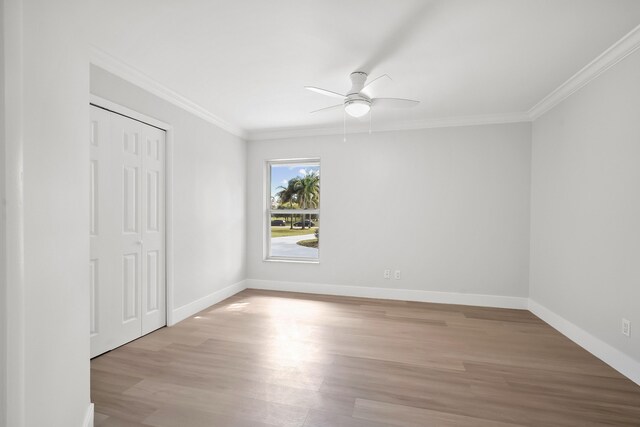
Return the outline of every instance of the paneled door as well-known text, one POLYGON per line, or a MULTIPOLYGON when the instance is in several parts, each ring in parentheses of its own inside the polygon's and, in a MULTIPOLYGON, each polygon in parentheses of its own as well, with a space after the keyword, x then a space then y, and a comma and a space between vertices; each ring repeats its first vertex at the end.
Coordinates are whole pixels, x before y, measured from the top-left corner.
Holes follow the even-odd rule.
POLYGON ((133 340, 166 324, 165 245, 165 186, 164 175, 165 153, 165 132, 155 127, 91 105, 90 213, 90 227, 91 253, 90 259, 91 358, 133 340))

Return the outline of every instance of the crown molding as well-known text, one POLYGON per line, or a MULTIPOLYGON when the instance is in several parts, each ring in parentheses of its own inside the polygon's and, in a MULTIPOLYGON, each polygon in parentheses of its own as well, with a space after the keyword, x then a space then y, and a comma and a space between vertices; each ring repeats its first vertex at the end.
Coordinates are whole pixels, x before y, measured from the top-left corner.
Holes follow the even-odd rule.
MULTIPOLYGON (((454 127, 501 124, 524 122, 532 121, 527 113, 506 113, 504 114, 480 115, 472 116, 452 117, 415 121, 383 124, 379 125, 374 124, 372 132, 380 132, 429 129, 431 128, 454 127)), ((342 126, 337 127, 321 128, 306 127, 249 131, 247 139, 250 141, 260 141, 303 137, 337 135, 343 135, 344 131, 342 126)), ((366 133, 370 132, 368 124, 359 123, 354 125, 347 124, 347 135, 366 133)))
POLYGON ((247 135, 243 129, 213 114, 199 105, 163 85, 140 71, 109 54, 94 46, 90 46, 90 63, 107 71, 185 110, 211 123, 232 134, 241 138, 246 139, 247 135))
MULTIPOLYGON (((534 121, 541 116, 632 53, 640 47, 640 25, 639 25, 546 96, 526 112, 440 118, 375 126, 374 132, 428 129, 432 128, 514 123, 534 121)), ((140 71, 94 46, 90 46, 90 62, 95 65, 146 90, 151 93, 219 127, 232 134, 249 141, 258 141, 316 136, 343 135, 343 126, 318 128, 314 127, 281 128, 247 131, 213 114, 204 108, 163 85, 140 71)), ((347 127, 347 134, 369 133, 368 125, 359 123, 347 127)))
POLYGON ((640 47, 640 25, 632 30, 562 84, 531 108, 528 113, 531 120, 535 120, 548 111, 557 105, 604 72, 622 60, 640 47))

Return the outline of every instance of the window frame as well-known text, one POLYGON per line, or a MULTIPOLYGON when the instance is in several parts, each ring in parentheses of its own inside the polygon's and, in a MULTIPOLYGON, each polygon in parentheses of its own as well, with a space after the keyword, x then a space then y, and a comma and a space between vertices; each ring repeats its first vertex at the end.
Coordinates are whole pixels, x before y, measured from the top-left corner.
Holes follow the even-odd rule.
MULTIPOLYGON (((313 158, 274 159, 265 161, 264 166, 264 215, 263 224, 264 230, 263 234, 264 240, 263 261, 270 262, 284 262, 295 263, 320 264, 320 245, 318 248, 318 258, 271 256, 271 213, 301 215, 299 214, 317 215, 320 219, 320 207, 316 209, 273 209, 271 197, 271 167, 274 165, 286 165, 290 164, 303 165, 309 165, 318 166, 321 170, 321 160, 318 156, 313 158)), ((320 195, 322 192, 322 188, 320 188, 320 195)))

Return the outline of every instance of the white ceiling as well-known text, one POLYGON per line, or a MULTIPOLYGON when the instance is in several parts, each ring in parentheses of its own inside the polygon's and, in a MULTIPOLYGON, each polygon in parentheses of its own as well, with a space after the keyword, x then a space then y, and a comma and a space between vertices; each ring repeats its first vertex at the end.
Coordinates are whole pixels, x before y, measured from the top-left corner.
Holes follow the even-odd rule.
POLYGON ((375 87, 374 96, 414 98, 422 102, 416 109, 374 111, 374 124, 398 124, 428 120, 525 112, 640 23, 640 1, 636 0, 290 0, 136 0, 92 0, 91 44, 233 125, 249 132, 294 128, 324 128, 342 125, 342 111, 313 114, 308 112, 341 102, 302 89, 307 84, 344 93, 350 86, 348 74, 359 69, 374 76, 385 73, 394 79, 375 87))

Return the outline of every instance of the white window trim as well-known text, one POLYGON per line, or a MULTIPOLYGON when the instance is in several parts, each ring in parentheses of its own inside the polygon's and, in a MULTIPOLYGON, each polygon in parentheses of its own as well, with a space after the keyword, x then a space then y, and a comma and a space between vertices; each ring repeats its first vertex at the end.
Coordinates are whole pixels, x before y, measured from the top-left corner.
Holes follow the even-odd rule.
MULTIPOLYGON (((264 202, 263 235, 264 239, 263 261, 268 262, 282 262, 312 264, 320 264, 320 247, 318 247, 318 257, 316 258, 271 256, 271 216, 272 212, 271 205, 271 166, 294 163, 299 164, 311 164, 321 166, 321 158, 295 158, 293 159, 286 159, 266 160, 264 166, 264 180, 265 184, 264 191, 264 202)), ((320 216, 320 209, 283 209, 276 212, 284 214, 299 214, 302 212, 305 214, 314 214, 320 216)))

